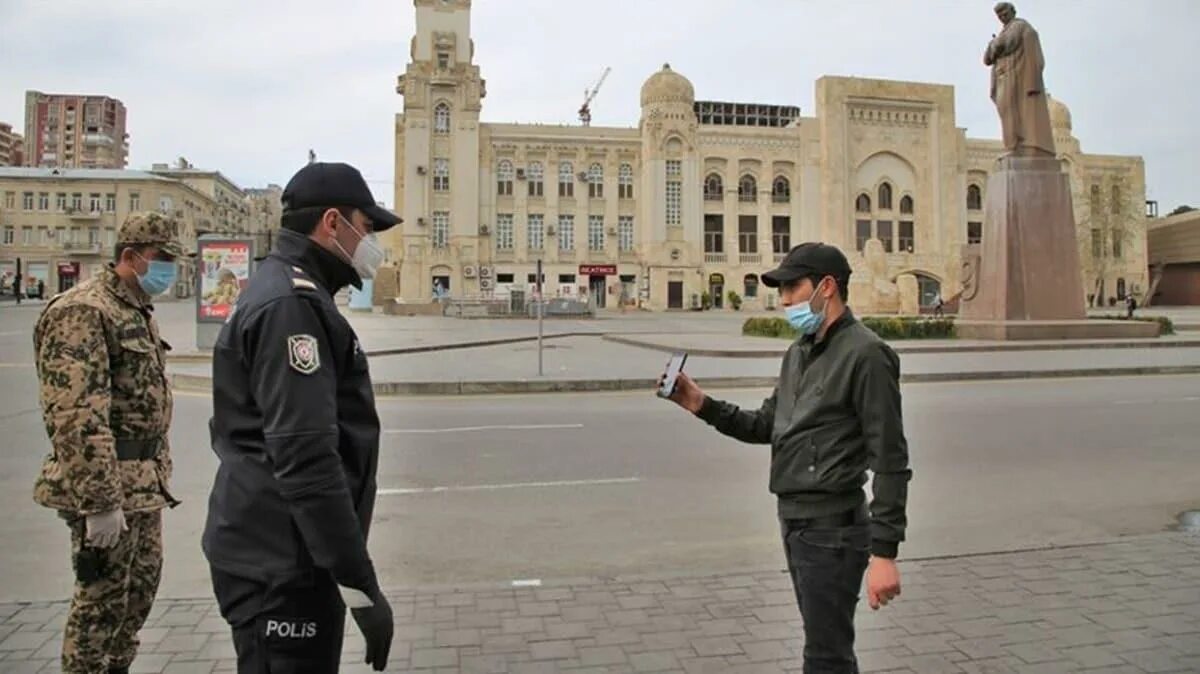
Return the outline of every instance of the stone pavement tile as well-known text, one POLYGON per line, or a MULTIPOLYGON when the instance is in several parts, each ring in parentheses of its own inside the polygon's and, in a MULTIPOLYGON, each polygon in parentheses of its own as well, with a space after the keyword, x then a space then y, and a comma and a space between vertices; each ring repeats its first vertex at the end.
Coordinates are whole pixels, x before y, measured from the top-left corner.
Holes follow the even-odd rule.
POLYGON ((172 654, 164 653, 139 653, 132 664, 130 670, 131 674, 159 674, 170 662, 172 654))
POLYGON ((995 637, 982 637, 984 638, 967 639, 948 642, 950 646, 973 660, 979 660, 991 658, 1003 658, 1009 655, 1008 651, 1002 646, 1002 639, 995 637))
POLYGON ((778 640, 762 641, 743 642, 739 644, 750 662, 786 661, 793 656, 793 649, 784 641, 778 640))
POLYGON ((754 616, 754 611, 758 606, 757 602, 747 601, 734 601, 732 602, 722 602, 712 603, 707 605, 707 611, 712 617, 717 619, 736 618, 744 618, 754 616))
POLYGON ((62 650, 62 642, 63 638, 60 633, 47 641, 31 655, 32 659, 52 659, 60 657, 62 650))
POLYGON ((964 671, 959 665, 948 659, 945 654, 934 654, 915 654, 904 661, 904 665, 923 674, 957 674, 964 671))
POLYGON ((584 638, 590 635, 592 632, 591 628, 585 623, 573 623, 549 618, 544 621, 544 630, 547 637, 552 640, 575 639, 584 638))
POLYGON ((19 631, 11 634, 2 641, 0 641, 0 652, 8 651, 25 650, 33 651, 39 648, 54 636, 54 633, 43 631, 29 631, 25 632, 19 631))
POLYGON ((1031 642, 1006 645, 1005 649, 1011 654, 1021 659, 1024 663, 1031 664, 1059 661, 1062 659, 1058 646, 1045 642, 1031 642))
POLYGON ((34 674, 50 664, 52 661, 40 660, 26 660, 17 661, 0 661, 0 674, 34 674))
POLYGON ((162 670, 162 674, 210 674, 214 669, 216 664, 214 660, 200 661, 177 661, 173 660, 162 670))
POLYGON ((1022 665, 1020 669, 1021 674, 1060 674, 1073 671, 1074 667, 1071 662, 1060 660, 1031 664, 1022 665))
POLYGON ((636 628, 622 627, 620 628, 605 628, 596 631, 594 639, 596 646, 627 646, 640 643, 643 637, 636 628))
POLYGON ((613 665, 627 664, 627 657, 624 651, 618 646, 599 646, 597 647, 583 647, 578 649, 578 654, 581 664, 588 666, 613 665))
POLYGON ((766 622, 762 623, 751 623, 746 626, 747 631, 755 640, 764 640, 788 638, 802 632, 799 628, 793 627, 790 623, 784 622, 766 622))
POLYGON ((549 641, 533 642, 529 643, 531 659, 535 661, 552 660, 562 660, 575 658, 579 655, 573 642, 568 640, 559 640, 557 641, 549 641))
POLYGON ((210 638, 210 634, 186 634, 184 635, 174 635, 168 636, 154 646, 154 652, 161 653, 181 653, 196 652, 203 648, 210 638))
POLYGON ((1016 657, 997 657, 995 658, 973 659, 956 663, 966 674, 1020 674, 1023 663, 1016 657))
POLYGON ((482 637, 479 629, 438 629, 435 633, 435 647, 446 647, 475 646, 482 644, 482 637))
POLYGON ((1096 646, 1080 646, 1060 649, 1060 654, 1075 663, 1082 668, 1095 668, 1109 666, 1120 665, 1124 662, 1114 654, 1116 650, 1109 646, 1096 646))
POLYGON ((504 655, 475 655, 473 656, 464 656, 460 657, 459 668, 462 674, 502 674, 508 671, 508 662, 504 655))
POLYGON ((700 657, 679 660, 686 674, 725 674, 728 670, 729 664, 724 657, 718 656, 700 657))
POLYGON ((939 653, 956 652, 956 648, 948 643, 960 639, 959 635, 952 632, 944 632, 912 636, 906 636, 896 639, 897 643, 917 655, 939 653))
POLYGON ((458 665, 458 651, 454 648, 423 648, 413 650, 410 660, 412 669, 428 669, 436 667, 453 667, 458 665))
POLYGON ((1146 672, 1172 672, 1182 670, 1181 661, 1182 657, 1175 649, 1159 647, 1155 649, 1140 651, 1123 652, 1119 654, 1122 659, 1146 672))
POLYGON ((876 672, 893 670, 905 667, 905 663, 912 657, 912 653, 901 647, 895 646, 887 648, 860 650, 856 653, 860 670, 864 672, 876 672))
POLYGON ((744 652, 742 647, 732 638, 728 636, 709 636, 690 640, 690 644, 697 654, 702 657, 722 655, 736 655, 744 652))
POLYGON ((629 660, 631 666, 635 672, 661 672, 673 670, 680 666, 677 658, 671 650, 663 650, 630 655, 629 660))

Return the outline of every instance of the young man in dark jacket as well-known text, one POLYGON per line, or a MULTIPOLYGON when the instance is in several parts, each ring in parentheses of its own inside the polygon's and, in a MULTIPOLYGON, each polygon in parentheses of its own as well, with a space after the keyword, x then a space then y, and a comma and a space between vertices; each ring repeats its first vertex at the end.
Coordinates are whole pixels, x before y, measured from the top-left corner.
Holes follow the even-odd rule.
POLYGON ((890 347, 856 319, 846 305, 850 266, 837 247, 807 242, 792 249, 778 268, 763 275, 764 285, 778 289, 789 321, 800 335, 786 353, 776 388, 758 410, 743 410, 731 403, 711 399, 685 374, 680 374, 671 399, 726 435, 751 443, 771 444, 770 491, 777 496, 785 552, 805 630, 804 672, 858 672, 854 649, 854 615, 865 570, 869 603, 874 610, 900 594, 900 579, 895 560, 905 529, 907 484, 911 475, 902 422, 898 358, 890 347), (869 469, 873 474, 873 497, 868 507, 863 489, 869 469))

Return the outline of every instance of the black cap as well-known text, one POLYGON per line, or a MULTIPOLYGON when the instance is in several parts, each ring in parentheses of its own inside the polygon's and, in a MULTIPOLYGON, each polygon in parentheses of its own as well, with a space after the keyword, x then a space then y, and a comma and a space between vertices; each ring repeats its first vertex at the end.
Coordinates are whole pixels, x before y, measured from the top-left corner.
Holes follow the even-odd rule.
POLYGON ((776 288, 785 283, 812 276, 832 276, 843 281, 851 275, 851 268, 844 254, 834 246, 816 242, 807 242, 793 247, 777 268, 761 275, 764 285, 771 288, 776 288))
POLYGON ((386 230, 403 221, 397 215, 377 205, 362 175, 356 168, 344 163, 323 163, 315 162, 305 166, 294 175, 284 189, 281 201, 284 213, 306 208, 346 206, 360 209, 372 222, 375 233, 386 230))

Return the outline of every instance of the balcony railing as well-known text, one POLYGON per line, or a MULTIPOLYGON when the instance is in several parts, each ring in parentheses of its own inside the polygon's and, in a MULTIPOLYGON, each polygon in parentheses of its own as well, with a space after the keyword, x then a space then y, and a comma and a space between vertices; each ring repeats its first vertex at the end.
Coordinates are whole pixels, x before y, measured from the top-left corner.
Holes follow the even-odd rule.
POLYGON ((88 220, 99 219, 103 213, 99 210, 92 210, 72 207, 68 207, 66 210, 68 217, 75 220, 88 220))
POLYGON ((704 259, 706 264, 725 264, 727 261, 727 255, 724 253, 705 253, 704 259))
POLYGON ((740 264, 761 264, 762 260, 762 255, 757 253, 742 253, 738 255, 740 264))
POLYGON ((101 251, 101 244, 98 242, 86 242, 64 241, 61 246, 65 252, 81 255, 98 255, 101 251))

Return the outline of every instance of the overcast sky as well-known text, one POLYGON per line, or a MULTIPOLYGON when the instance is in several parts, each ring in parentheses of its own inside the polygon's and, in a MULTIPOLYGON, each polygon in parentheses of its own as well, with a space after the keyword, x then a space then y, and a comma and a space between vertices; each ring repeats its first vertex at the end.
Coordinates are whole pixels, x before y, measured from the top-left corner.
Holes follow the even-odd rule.
MULTIPOLYGON (((133 169, 185 157, 197 167, 217 168, 243 187, 284 184, 314 148, 320 159, 348 161, 364 170, 378 199, 392 204, 393 116, 403 104, 393 87, 407 64, 415 17, 411 0, 206 0, 0 0, 0 119, 22 129, 24 90, 108 94, 127 105, 133 169)), ((583 92, 608 65, 614 69, 593 105, 593 125, 636 126, 639 91, 642 82, 666 61, 694 82, 698 98, 799 105, 806 116, 814 115, 814 80, 825 74, 946 83, 956 86, 957 123, 972 137, 999 137, 999 123, 987 94, 988 70, 980 63, 982 49, 999 26, 986 0, 475 0, 472 19, 477 61, 487 82, 484 121, 574 123, 583 92)), ((1070 106, 1084 152, 1142 155, 1146 161, 1148 198, 1158 200, 1163 214, 1182 202, 1200 206, 1200 69, 1194 58, 1200 3, 1195 0, 1020 0, 1017 11, 1040 31, 1047 60, 1047 89, 1070 106)))

